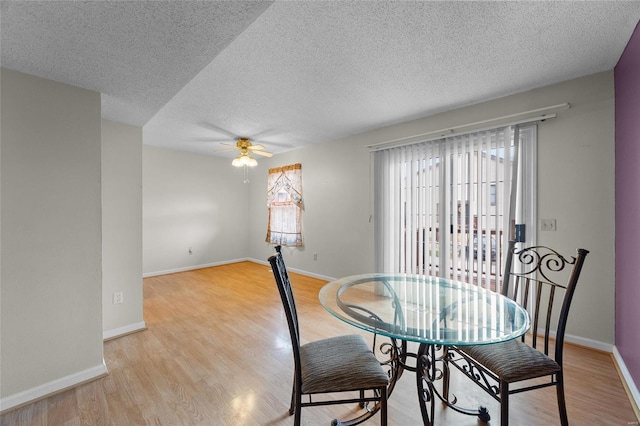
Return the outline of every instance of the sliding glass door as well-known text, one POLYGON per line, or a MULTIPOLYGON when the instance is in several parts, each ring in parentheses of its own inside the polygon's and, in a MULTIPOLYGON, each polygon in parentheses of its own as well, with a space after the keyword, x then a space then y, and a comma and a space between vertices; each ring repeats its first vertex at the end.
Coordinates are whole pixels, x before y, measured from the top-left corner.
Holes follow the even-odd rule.
POLYGON ((535 126, 522 129, 511 126, 375 151, 375 169, 376 269, 381 272, 400 272, 440 276, 473 283, 489 288, 499 290, 503 264, 503 251, 509 239, 518 236, 526 239, 526 222, 532 220, 533 205, 535 149, 535 126))

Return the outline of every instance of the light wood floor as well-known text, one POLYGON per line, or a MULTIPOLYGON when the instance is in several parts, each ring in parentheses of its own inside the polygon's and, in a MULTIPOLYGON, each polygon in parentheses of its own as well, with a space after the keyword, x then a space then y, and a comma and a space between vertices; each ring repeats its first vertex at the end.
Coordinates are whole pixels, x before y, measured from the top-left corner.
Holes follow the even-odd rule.
MULTIPOLYGON (((104 342, 104 356, 110 375, 4 414, 0 419, 0 425, 233 425, 293 425, 293 418, 287 415, 292 375, 292 358, 286 321, 270 269, 265 265, 244 262, 234 264, 144 279, 144 316, 148 330, 104 342)), ((622 425, 639 424, 609 355, 567 344, 566 351, 566 375, 568 415, 572 425, 622 425)), ((291 273, 298 306, 303 341, 358 331, 329 316, 318 303, 317 294, 324 281, 291 273)), ((559 424, 554 389, 544 389, 512 397, 510 421, 512 425, 543 426, 559 424)), ((413 375, 406 371, 389 401, 389 425, 417 425, 421 423, 413 375)), ((491 424, 499 424, 498 404, 461 377, 453 383, 454 392, 471 407, 481 403, 488 407, 494 419, 491 424)), ((328 425, 333 418, 349 416, 356 407, 344 406, 327 406, 302 409, 303 425, 328 425)), ((459 414, 436 405, 436 424, 459 426, 483 425, 476 418, 459 414)), ((367 424, 380 424, 377 416, 367 424)))

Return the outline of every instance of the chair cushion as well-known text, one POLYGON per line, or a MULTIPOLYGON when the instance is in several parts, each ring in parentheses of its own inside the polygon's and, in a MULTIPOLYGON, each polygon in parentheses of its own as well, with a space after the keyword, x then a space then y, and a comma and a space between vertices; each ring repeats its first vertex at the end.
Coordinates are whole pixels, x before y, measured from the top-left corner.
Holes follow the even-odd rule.
POLYGON ((543 353, 527 345, 520 340, 517 339, 505 342, 493 344, 470 346, 458 346, 457 349, 465 353, 486 367, 493 372, 501 379, 509 383, 545 376, 561 371, 561 367, 552 359, 547 356, 543 353))
POLYGON ((349 391, 386 386, 389 381, 388 376, 361 335, 343 335, 329 338, 308 343, 300 347, 302 386, 302 394, 349 391))

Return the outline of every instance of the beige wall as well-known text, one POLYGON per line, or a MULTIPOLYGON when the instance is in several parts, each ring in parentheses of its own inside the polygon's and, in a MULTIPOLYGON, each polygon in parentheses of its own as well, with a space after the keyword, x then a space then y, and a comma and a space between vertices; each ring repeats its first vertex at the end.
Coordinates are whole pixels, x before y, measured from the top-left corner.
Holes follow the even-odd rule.
POLYGON ((303 234, 304 248, 282 248, 288 267, 312 273, 322 277, 337 277, 373 271, 373 221, 369 153, 365 146, 368 140, 365 136, 356 136, 337 143, 320 144, 282 154, 260 161, 251 183, 251 210, 249 255, 264 262, 273 252, 272 246, 265 243, 268 215, 266 197, 268 168, 297 163, 302 163, 303 198, 304 202, 303 223, 303 234), (318 261, 313 260, 316 253, 318 261))
POLYGON ((248 234, 247 224, 250 216, 248 193, 249 184, 243 184, 242 169, 232 167, 230 159, 206 156, 148 146, 143 146, 143 274, 148 275, 190 269, 194 267, 247 258, 248 234), (189 247, 193 254, 189 255, 189 247))
POLYGON ((1 281, 1 298, 0 409, 4 409, 101 374, 106 372, 102 357, 101 253, 101 147, 100 97, 98 93, 3 69, 1 76, 1 132, 2 136, 1 181, 1 248, 2 258, 1 281))
POLYGON ((103 331, 105 339, 144 328, 143 312, 142 263, 142 128, 102 119, 102 276, 103 331), (114 292, 121 292, 123 296, 123 304, 113 304, 113 296, 114 292))
POLYGON ((284 253, 289 267, 329 278, 373 271, 373 229, 371 201, 371 159, 367 145, 568 102, 572 108, 558 112, 558 117, 540 124, 538 130, 538 218, 557 218, 557 232, 537 232, 538 243, 551 246, 563 252, 573 253, 578 246, 590 250, 575 297, 567 332, 578 342, 609 350, 614 341, 614 107, 613 72, 605 72, 413 121, 275 156, 260 163, 251 182, 249 252, 251 258, 263 261, 272 253, 272 248, 264 242, 267 217, 265 203, 267 168, 300 162, 302 167, 305 208, 303 219, 305 247, 301 249, 286 249, 284 253), (314 253, 318 253, 318 260, 314 262, 314 253))

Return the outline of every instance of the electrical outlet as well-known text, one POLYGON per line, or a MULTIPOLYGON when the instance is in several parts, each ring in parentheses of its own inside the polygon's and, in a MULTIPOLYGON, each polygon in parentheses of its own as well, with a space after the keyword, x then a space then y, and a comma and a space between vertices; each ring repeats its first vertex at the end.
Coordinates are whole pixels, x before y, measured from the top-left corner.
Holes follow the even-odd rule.
POLYGON ((318 259, 318 254, 316 253, 314 253, 313 258, 314 261, 317 261, 318 259))
POLYGON ((114 304, 122 304, 123 302, 123 293, 121 292, 114 292, 112 298, 113 305, 114 304))
POLYGON ((541 219, 541 223, 540 230, 543 231, 556 231, 556 219, 541 219))

